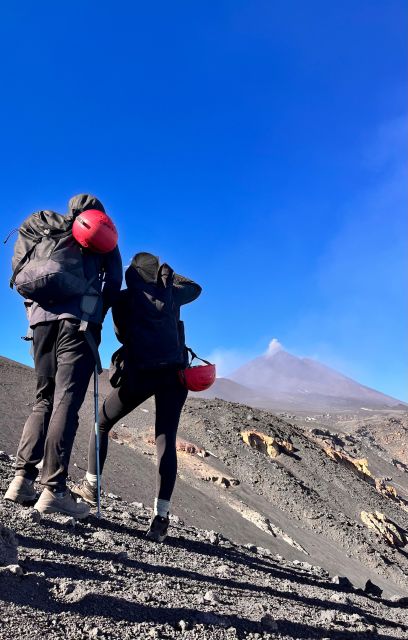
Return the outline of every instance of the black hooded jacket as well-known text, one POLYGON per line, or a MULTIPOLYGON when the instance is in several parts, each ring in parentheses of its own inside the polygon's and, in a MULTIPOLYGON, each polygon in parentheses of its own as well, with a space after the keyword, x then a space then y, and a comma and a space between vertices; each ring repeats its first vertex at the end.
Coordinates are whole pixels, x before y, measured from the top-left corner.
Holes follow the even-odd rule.
POLYGON ((175 273, 167 263, 161 264, 156 256, 143 252, 135 255, 125 274, 127 289, 121 291, 117 302, 113 305, 112 312, 115 332, 118 339, 125 347, 129 367, 151 369, 169 366, 186 367, 186 355, 183 323, 180 319, 180 307, 196 299, 201 294, 201 287, 193 281, 175 273))
MULTIPOLYGON (((89 320, 94 323, 101 324, 108 310, 112 305, 119 294, 123 277, 121 256, 117 246, 113 251, 105 254, 98 254, 88 251, 84 252, 84 268, 86 279, 90 280, 96 276, 97 287, 101 293, 95 312, 90 316, 89 320)), ((29 309, 29 322, 31 327, 43 322, 47 322, 62 319, 76 318, 81 319, 82 315, 81 306, 81 296, 69 298, 58 304, 42 306, 34 302, 29 309)), ((67 218, 74 218, 85 210, 96 209, 105 212, 103 205, 97 198, 89 194, 79 194, 69 200, 67 218)))

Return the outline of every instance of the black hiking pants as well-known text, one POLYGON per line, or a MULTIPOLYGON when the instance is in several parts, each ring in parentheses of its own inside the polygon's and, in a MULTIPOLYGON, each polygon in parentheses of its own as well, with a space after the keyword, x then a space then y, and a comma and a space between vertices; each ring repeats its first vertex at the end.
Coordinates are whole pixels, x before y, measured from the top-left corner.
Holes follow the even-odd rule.
MULTIPOLYGON (((188 392, 180 383, 176 368, 165 370, 153 370, 135 371, 127 376, 122 386, 114 389, 106 399, 99 414, 100 440, 100 466, 101 474, 106 459, 108 447, 108 435, 113 426, 121 419, 150 397, 154 395, 156 408, 155 431, 155 437, 157 453, 157 497, 161 499, 170 500, 175 485, 177 470, 176 437, 181 411, 186 400, 188 392)), ((89 473, 96 475, 96 456, 94 431, 90 435, 88 462, 88 469, 89 473)))
MULTIPOLYGON (((55 490, 61 491, 65 489, 70 457, 78 425, 78 414, 84 399, 95 364, 95 359, 83 332, 79 331, 79 320, 65 319, 38 324, 33 330, 34 361, 37 378, 36 400, 32 412, 24 426, 17 453, 16 474, 34 480, 38 474, 37 464, 43 459, 41 483, 55 490)), ((100 341, 100 326, 91 323, 88 328, 98 345, 100 341)))

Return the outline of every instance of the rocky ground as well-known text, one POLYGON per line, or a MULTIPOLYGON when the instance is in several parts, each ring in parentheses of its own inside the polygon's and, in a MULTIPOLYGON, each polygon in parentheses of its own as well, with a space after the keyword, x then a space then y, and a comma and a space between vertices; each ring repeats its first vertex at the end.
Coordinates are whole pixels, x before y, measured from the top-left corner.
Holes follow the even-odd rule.
MULTIPOLYGON (((405 418, 402 413, 377 418, 370 414, 370 428, 366 419, 343 415, 338 418, 280 415, 224 401, 190 398, 183 412, 179 432, 179 471, 173 503, 174 520, 169 541, 159 547, 143 538, 151 512, 140 504, 152 505, 155 489, 154 404, 146 402, 115 427, 103 478, 104 498, 104 520, 76 524, 51 516, 38 523, 32 511, 0 501, 0 523, 15 532, 19 557, 13 544, 0 546, 0 637, 46 638, 148 638, 152 637, 215 638, 249 637, 342 639, 365 637, 408 638, 408 475, 401 446, 395 444, 396 434, 404 441, 405 418), (20 568, 3 568, 18 561, 20 568)), ((33 369, 0 357, 0 449, 14 454, 34 397, 33 369)), ((84 475, 89 431, 93 423, 93 398, 90 390, 84 404, 72 456, 71 473, 74 480, 84 475)), ((9 456, 3 455, 0 461, 0 494, 13 473, 9 456)), ((110 389, 105 374, 100 377, 101 402, 110 389)))
POLYGON ((282 416, 290 419, 303 427, 309 427, 316 423, 327 428, 331 431, 336 431, 356 437, 365 448, 373 451, 384 460, 390 463, 396 468, 401 468, 408 472, 408 411, 403 405, 399 408, 385 410, 362 408, 355 412, 346 411, 318 414, 302 412, 296 415, 287 413, 282 416))
MULTIPOLYGON (((127 502, 112 494, 103 497, 103 518, 99 521, 94 515, 82 524, 56 514, 41 518, 33 509, 1 501, 0 506, 0 597, 1 605, 0 638, 54 639, 77 640, 90 638, 121 639, 167 638, 200 639, 269 638, 285 640, 306 639, 355 640, 374 637, 384 640, 408 637, 407 598, 386 599, 357 590, 344 578, 331 576, 322 568, 300 561, 289 562, 267 550, 251 544, 241 546, 215 532, 187 526, 177 517, 173 519, 169 538, 161 546, 143 537, 151 514, 142 504, 127 502)), ((12 461, 3 452, 0 456, 0 489, 2 493, 13 474, 12 461)))
MULTIPOLYGON (((185 486, 207 496, 207 501, 220 506, 214 523, 227 535, 233 535, 232 529, 249 522, 259 530, 251 534, 260 544, 280 553, 290 559, 306 559, 319 564, 332 573, 343 571, 356 584, 362 587, 367 579, 377 583, 387 594, 408 593, 408 560, 406 551, 408 542, 408 474, 380 457, 356 437, 330 432, 324 428, 299 426, 269 412, 219 400, 201 400, 193 398, 187 404, 183 412, 180 428, 181 445, 189 443, 195 446, 188 454, 184 445, 179 452, 179 476, 185 486), (243 433, 258 434, 288 445, 281 447, 273 458, 264 451, 251 448, 243 439, 243 433), (403 535, 398 545, 390 544, 390 530, 392 526, 403 535), (210 454, 201 458, 203 452, 210 454)), ((151 461, 154 457, 152 422, 153 407, 147 403, 142 410, 131 415, 115 429, 114 437, 151 461)))

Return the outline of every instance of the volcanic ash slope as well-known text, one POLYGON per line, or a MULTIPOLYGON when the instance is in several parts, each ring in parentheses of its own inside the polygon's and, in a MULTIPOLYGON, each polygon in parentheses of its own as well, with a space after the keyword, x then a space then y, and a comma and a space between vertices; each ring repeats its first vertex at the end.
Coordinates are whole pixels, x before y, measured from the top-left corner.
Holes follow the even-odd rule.
MULTIPOLYGON (((218 400, 201 400, 192 398, 188 400, 182 415, 179 437, 179 474, 174 495, 173 510, 188 526, 204 529, 213 529, 240 544, 253 543, 285 558, 321 566, 332 575, 346 575, 356 587, 364 588, 368 579, 382 589, 384 597, 408 594, 408 558, 406 540, 408 528, 408 475, 403 464, 396 465, 368 440, 365 445, 354 430, 353 435, 331 433, 317 419, 310 425, 297 426, 272 413, 218 400), (282 447, 274 458, 245 444, 242 434, 253 431, 282 443, 291 441, 292 451, 282 447), (367 465, 358 469, 350 463, 350 458, 361 464, 366 458, 367 465), (212 454, 202 458, 200 448, 212 454), (195 451, 188 446, 188 442, 195 444, 195 451)), ((103 478, 103 488, 128 500, 152 504, 155 488, 154 405, 149 401, 125 418, 124 422, 115 426, 103 478)), ((24 421, 30 412, 34 396, 35 382, 33 370, 10 360, 0 359, 0 449, 15 453, 24 421)), ((74 479, 80 479, 86 467, 89 432, 93 425, 92 384, 83 407, 70 470, 74 479)), ((100 379, 101 401, 110 390, 105 373, 100 379)))
MULTIPOLYGON (((181 434, 209 451, 217 458, 209 457, 223 467, 223 474, 239 481, 239 485, 223 492, 225 505, 233 501, 233 495, 242 503, 260 512, 271 523, 282 529, 308 553, 311 559, 332 572, 344 573, 360 586, 359 580, 377 580, 384 590, 408 592, 408 473, 385 464, 372 450, 366 450, 356 438, 342 437, 317 428, 305 430, 269 412, 222 401, 194 400, 186 407, 181 424, 181 434), (403 539, 400 546, 393 545, 377 530, 368 528, 362 519, 362 512, 382 514, 402 532, 403 539), (272 458, 263 451, 247 445, 242 437, 245 433, 261 434, 277 444, 277 450, 272 458), (392 472, 396 482, 376 475, 380 472, 392 472)), ((274 546, 279 539, 279 534, 273 541, 274 546)))
MULTIPOLYGON (((404 600, 390 602, 355 590, 345 583, 343 587, 332 581, 324 570, 306 563, 284 561, 264 549, 237 545, 216 533, 185 526, 180 520, 174 519, 168 541, 161 545, 145 540, 144 534, 150 515, 140 504, 130 504, 113 495, 103 498, 103 518, 99 521, 93 516, 81 524, 56 514, 40 519, 32 509, 0 501, 0 555, 8 565, 0 567, 1 640, 13 638, 83 640, 90 638, 131 640, 156 638, 211 639, 258 638, 288 640, 315 638, 337 640, 377 637, 387 640, 408 637, 408 625, 404 600)), ((14 473, 9 456, 0 454, 0 490, 2 494, 14 473)))

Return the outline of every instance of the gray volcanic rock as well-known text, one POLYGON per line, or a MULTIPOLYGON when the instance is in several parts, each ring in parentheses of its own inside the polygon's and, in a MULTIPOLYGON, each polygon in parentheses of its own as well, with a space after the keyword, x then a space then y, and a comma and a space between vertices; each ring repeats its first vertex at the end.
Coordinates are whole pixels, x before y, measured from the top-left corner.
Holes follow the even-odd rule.
MULTIPOLYGON (((329 456, 324 448, 348 452, 350 459, 365 459, 366 451, 357 440, 351 439, 350 450, 347 437, 334 436, 326 441, 323 436, 318 438, 306 430, 268 412, 221 401, 193 399, 184 410, 181 423, 182 436, 192 440, 213 453, 209 460, 221 473, 239 479, 240 485, 227 489, 228 495, 221 503, 222 510, 227 505, 260 530, 255 544, 277 551, 287 558, 307 560, 320 565, 333 574, 346 575, 353 583, 363 589, 368 578, 386 592, 392 583, 403 592, 408 592, 408 561, 406 549, 397 553, 361 522, 361 511, 384 513, 404 530, 408 530, 408 513, 404 501, 408 499, 408 474, 399 471, 392 473, 402 499, 401 505, 378 492, 373 477, 358 475, 356 467, 342 464, 329 456), (244 443, 242 434, 252 430, 276 442, 291 443, 291 448, 272 458, 265 451, 254 449, 244 443)), ((389 467, 368 450, 368 471, 375 467, 377 474, 387 475, 389 467)), ((197 481, 189 471, 187 461, 181 460, 184 480, 194 487, 197 481)))
MULTIPOLYGON (((179 453, 179 469, 173 503, 172 529, 222 554, 226 539, 243 546, 257 558, 257 564, 276 559, 301 577, 313 569, 320 579, 330 582, 329 575, 346 576, 362 593, 368 579, 383 591, 383 598, 408 594, 408 549, 396 550, 363 524, 360 515, 362 511, 382 513, 408 531, 408 512, 401 505, 377 491, 374 480, 365 481, 351 468, 328 456, 322 445, 356 458, 367 458, 369 468, 376 477, 392 476, 392 482, 400 495, 408 501, 408 476, 403 465, 396 466, 379 455, 382 450, 357 434, 332 433, 330 428, 322 423, 323 414, 306 423, 295 424, 289 415, 282 416, 230 402, 192 398, 187 401, 180 424, 180 439, 197 446, 182 448, 179 453), (244 444, 242 431, 258 431, 277 443, 273 460, 265 452, 244 444), (239 481, 218 484, 207 478, 222 478, 239 481), (193 453, 203 450, 209 455, 202 457, 193 453)), ((150 400, 130 414, 115 428, 103 477, 104 516, 121 530, 142 531, 148 524, 150 513, 142 505, 153 503, 155 484, 154 403, 150 400)), ((0 456, 11 479, 12 472, 10 453, 15 453, 23 424, 30 411, 35 389, 33 369, 0 358, 0 448, 8 453, 0 456)), ((62 536, 76 541, 78 554, 86 554, 102 545, 108 554, 108 575, 118 579, 126 575, 126 561, 133 556, 129 539, 114 535, 104 527, 85 530, 80 523, 73 527, 54 516, 52 527, 62 536)), ((93 427, 93 400, 91 383, 80 417, 80 424, 74 446, 70 473, 76 481, 85 472, 89 432, 93 427)), ((207 591, 213 591, 226 606, 232 594, 221 594, 212 582, 202 587, 194 581, 188 588, 193 599, 192 608, 199 604, 207 591)), ((39 522, 28 512, 27 519, 20 516, 24 509, 16 508, 19 525, 12 525, 16 532, 47 529, 49 518, 39 522)), ((209 566, 214 576, 234 580, 239 569, 221 554, 219 563, 209 566)), ((398 433, 405 434, 405 419, 393 418, 381 447, 391 438, 394 443, 398 433)), ((76 601, 83 597, 80 580, 73 571, 71 580, 79 582, 69 595, 76 601)), ((193 557, 194 570, 200 573, 207 563, 207 554, 193 557)), ((110 389, 105 373, 100 378, 101 402, 110 389)), ((191 625, 184 633, 194 633, 190 618, 181 610, 175 624, 183 620, 191 625)), ((144 585, 144 598, 160 598, 160 593, 152 594, 149 585, 144 585)), ((391 455, 404 461, 402 449, 394 447, 391 455)), ((379 415, 377 434, 388 419, 379 415)), ((173 561, 187 562, 183 555, 173 561)), ((312 638, 315 632, 309 629, 306 636, 312 638)), ((179 592, 175 581, 172 594, 179 592)), ((332 585, 330 589, 341 589, 341 585, 332 585)), ((206 616, 199 624, 209 624, 206 616)), ((216 603, 210 615, 216 615, 216 603)), ((96 621, 90 629, 101 626, 96 621)), ((56 552, 54 562, 60 561, 56 552)))
POLYGON ((7 527, 3 525, 0 520, 0 565, 16 565, 18 556, 17 551, 17 544, 15 536, 13 531, 7 527))
MULTIPOLYGON (((354 589, 347 589, 347 597, 320 568, 308 563, 292 563, 272 555, 259 554, 220 536, 218 546, 205 541, 205 532, 178 524, 171 526, 169 537, 162 546, 146 539, 144 535, 150 514, 148 510, 134 507, 125 500, 119 501, 105 495, 102 499, 103 518, 99 521, 93 514, 85 521, 78 522, 73 530, 67 530, 56 515, 45 516, 39 523, 20 517, 25 507, 0 500, 0 519, 15 529, 19 542, 20 568, 18 572, 0 572, 0 599, 1 607, 0 640, 18 637, 34 640, 84 640, 91 638, 110 640, 128 640, 160 638, 195 640, 272 639, 288 640, 317 639, 343 640, 348 637, 358 640, 377 634, 385 640, 406 639, 408 632, 408 623, 403 601, 396 598, 391 602, 370 596, 354 589), (125 524, 122 514, 125 510, 133 516, 125 524), (116 511, 107 511, 113 502, 116 511)), ((10 461, 0 460, 0 492, 3 493, 13 473, 10 461)))

